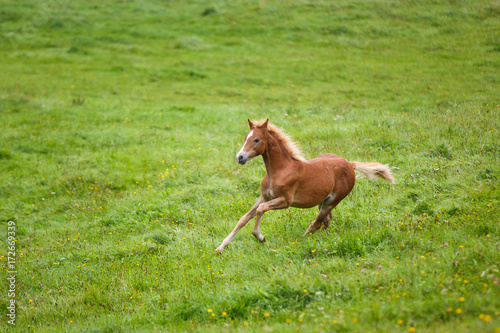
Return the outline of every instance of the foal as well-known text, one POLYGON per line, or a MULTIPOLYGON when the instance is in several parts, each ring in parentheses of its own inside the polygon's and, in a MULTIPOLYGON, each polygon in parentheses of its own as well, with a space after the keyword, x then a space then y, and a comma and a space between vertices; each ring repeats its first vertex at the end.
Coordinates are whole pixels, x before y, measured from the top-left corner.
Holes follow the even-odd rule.
POLYGON ((316 218, 311 222, 304 235, 312 234, 322 226, 327 229, 332 218, 331 210, 341 202, 351 191, 355 183, 355 170, 365 174, 370 180, 379 177, 394 184, 394 178, 388 166, 377 163, 350 162, 335 154, 325 154, 310 160, 306 160, 302 157, 301 152, 291 139, 278 128, 269 123, 268 119, 254 122, 248 120, 250 131, 247 135, 243 146, 236 156, 237 161, 242 165, 256 156, 262 155, 266 169, 266 174, 260 185, 261 195, 253 207, 241 218, 232 231, 214 252, 222 253, 224 249, 232 240, 238 231, 252 218, 257 217, 252 233, 260 242, 265 242, 265 238, 260 231, 260 223, 263 214, 270 210, 284 209, 289 207, 308 208, 319 205, 319 212, 316 218))

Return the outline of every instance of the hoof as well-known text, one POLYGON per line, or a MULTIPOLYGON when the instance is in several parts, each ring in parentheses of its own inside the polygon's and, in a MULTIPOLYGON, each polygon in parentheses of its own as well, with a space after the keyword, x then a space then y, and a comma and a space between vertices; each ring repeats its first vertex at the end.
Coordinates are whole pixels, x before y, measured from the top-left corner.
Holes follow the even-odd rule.
POLYGON ((219 248, 221 247, 217 248, 214 252, 214 254, 219 255, 221 255, 223 251, 223 248, 219 248))
POLYGON ((253 234, 253 235, 259 242, 264 243, 266 241, 265 237, 261 234, 256 234, 258 235, 253 234))
POLYGON ((314 231, 308 230, 301 236, 306 237, 311 235, 315 232, 314 231))

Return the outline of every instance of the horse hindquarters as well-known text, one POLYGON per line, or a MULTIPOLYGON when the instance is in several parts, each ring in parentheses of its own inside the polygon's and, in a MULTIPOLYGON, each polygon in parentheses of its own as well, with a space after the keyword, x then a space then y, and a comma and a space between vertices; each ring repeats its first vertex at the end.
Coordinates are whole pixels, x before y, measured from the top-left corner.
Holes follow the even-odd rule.
POLYGON ((331 155, 335 157, 329 158, 329 168, 333 174, 334 180, 334 185, 332 190, 330 194, 332 204, 336 202, 335 206, 349 194, 352 190, 355 184, 356 176, 352 164, 348 161, 343 158, 341 158, 336 155, 331 155))
POLYGON ((332 170, 334 176, 333 187, 330 193, 324 201, 320 203, 319 208, 320 210, 315 220, 311 222, 311 223, 304 235, 305 236, 313 233, 322 226, 326 229, 329 227, 332 216, 331 211, 350 193, 354 186, 355 182, 355 173, 349 162, 342 158, 335 157, 331 159, 330 164, 328 164, 326 169, 332 170))

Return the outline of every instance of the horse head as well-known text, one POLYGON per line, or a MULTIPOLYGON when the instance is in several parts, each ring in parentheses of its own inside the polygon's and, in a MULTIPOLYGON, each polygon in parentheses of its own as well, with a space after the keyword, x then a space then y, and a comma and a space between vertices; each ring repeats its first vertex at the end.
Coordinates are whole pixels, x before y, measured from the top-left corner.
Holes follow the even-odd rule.
POLYGON ((236 156, 236 159, 239 164, 244 165, 248 161, 257 156, 261 155, 265 151, 268 137, 268 119, 263 123, 261 125, 257 125, 248 119, 248 123, 250 131, 245 138, 245 142, 243 146, 236 156))

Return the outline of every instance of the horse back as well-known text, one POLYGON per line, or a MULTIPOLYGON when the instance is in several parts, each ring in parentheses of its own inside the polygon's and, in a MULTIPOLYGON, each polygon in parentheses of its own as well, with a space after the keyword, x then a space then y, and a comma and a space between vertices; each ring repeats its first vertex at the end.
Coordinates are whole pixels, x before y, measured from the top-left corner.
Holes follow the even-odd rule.
POLYGON ((335 154, 331 154, 327 153, 328 154, 323 154, 313 159, 306 161, 309 162, 313 162, 318 160, 327 159, 345 159, 340 156, 335 154))
POLYGON ((324 154, 308 161, 305 163, 309 164, 308 169, 316 174, 325 181, 326 179, 333 187, 332 191, 339 192, 339 196, 345 196, 351 191, 355 183, 355 175, 354 170, 350 162, 338 155, 334 154, 324 154))

